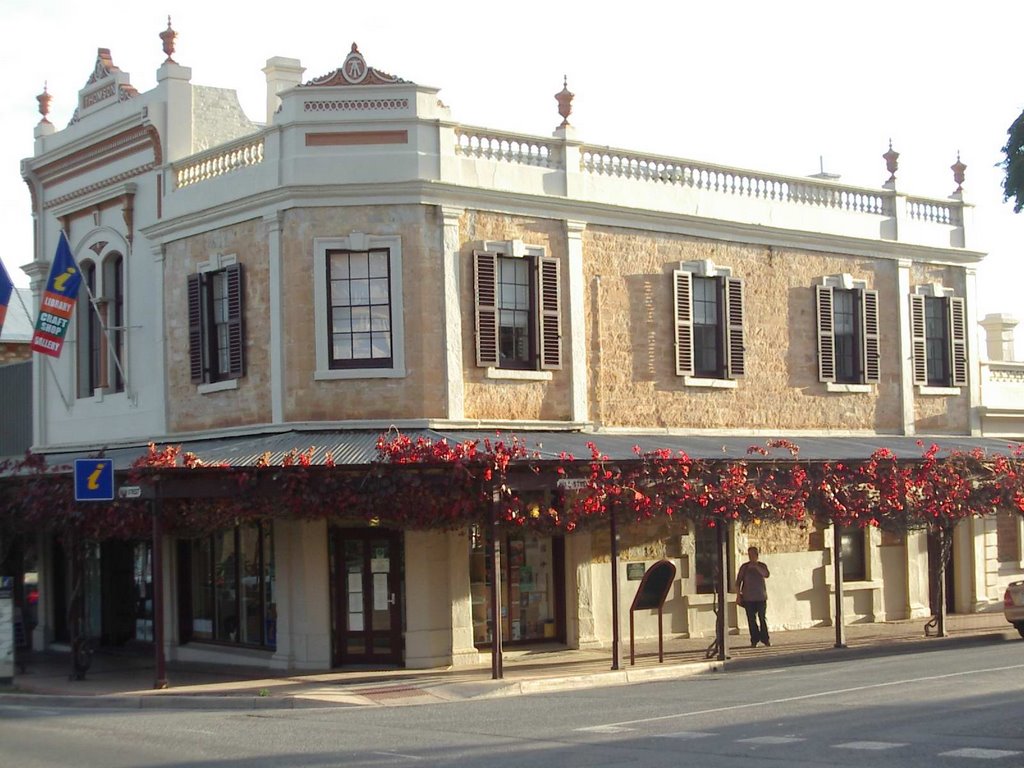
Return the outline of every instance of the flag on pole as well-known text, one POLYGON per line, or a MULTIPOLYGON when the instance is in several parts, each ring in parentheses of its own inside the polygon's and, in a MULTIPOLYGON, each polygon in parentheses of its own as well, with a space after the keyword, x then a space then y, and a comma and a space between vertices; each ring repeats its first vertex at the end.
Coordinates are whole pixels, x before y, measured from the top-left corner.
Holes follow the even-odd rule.
POLYGON ((32 338, 31 349, 54 358, 60 356, 65 335, 76 304, 81 279, 81 275, 64 233, 62 231, 46 285, 40 304, 40 311, 32 338))
POLYGON ((13 290, 13 282, 0 260, 0 331, 2 331, 3 324, 5 319, 7 310, 13 290))

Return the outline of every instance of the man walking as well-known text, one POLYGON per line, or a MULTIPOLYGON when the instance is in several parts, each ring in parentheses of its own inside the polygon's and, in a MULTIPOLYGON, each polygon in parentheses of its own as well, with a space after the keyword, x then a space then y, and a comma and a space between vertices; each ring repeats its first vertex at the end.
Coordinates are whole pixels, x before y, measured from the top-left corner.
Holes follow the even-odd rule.
POLYGON ((771 646, 766 619, 766 607, 767 597, 766 580, 770 575, 768 567, 759 560, 759 549, 752 545, 748 550, 748 561, 740 566, 736 579, 737 598, 744 607, 746 612, 752 649, 760 642, 769 647, 771 646))

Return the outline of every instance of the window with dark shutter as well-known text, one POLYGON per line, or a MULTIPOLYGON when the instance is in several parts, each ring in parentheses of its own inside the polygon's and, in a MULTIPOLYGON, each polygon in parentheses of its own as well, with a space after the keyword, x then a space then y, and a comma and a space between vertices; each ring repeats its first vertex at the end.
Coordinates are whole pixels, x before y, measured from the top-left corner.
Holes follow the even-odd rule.
POLYGON ((913 383, 920 386, 953 387, 966 386, 968 377, 968 361, 965 300, 961 297, 949 297, 914 294, 910 296, 911 317, 910 322, 912 353, 913 383))
POLYGON ((203 357, 202 288, 202 274, 189 274, 187 281, 188 316, 189 328, 189 354, 191 383, 198 384, 204 382, 203 357))
POLYGON ((952 386, 966 386, 968 377, 968 360, 966 318, 966 303, 964 299, 959 297, 949 297, 950 332, 952 351, 952 386))
POLYGON ((816 302, 818 329, 818 358, 819 380, 823 382, 834 382, 836 378, 835 367, 835 344, 833 328, 833 291, 831 287, 823 286, 816 286, 816 302))
POLYGON ((560 265, 558 259, 537 254, 511 255, 496 250, 492 251, 473 251, 474 274, 477 366, 514 370, 549 370, 562 368, 562 339, 560 283, 560 265))
POLYGON ((728 367, 728 376, 735 379, 745 376, 744 295, 744 285, 742 279, 729 277, 725 279, 726 287, 725 293, 726 307, 725 315, 727 322, 726 345, 726 360, 728 367))
POLYGON ((540 338, 540 369, 560 369, 562 365, 562 346, 560 292, 560 267, 558 259, 550 257, 539 257, 538 262, 539 281, 538 279, 540 338))
POLYGON ((223 269, 189 275, 187 279, 190 378, 193 384, 202 384, 241 378, 244 374, 244 297, 243 268, 241 264, 233 264, 223 269))
POLYGON ((866 290, 862 292, 862 331, 864 366, 864 383, 880 383, 880 350, 878 304, 878 292, 866 290))
POLYGON ((497 270, 498 266, 498 254, 494 252, 474 251, 474 270, 477 366, 498 366, 497 270))

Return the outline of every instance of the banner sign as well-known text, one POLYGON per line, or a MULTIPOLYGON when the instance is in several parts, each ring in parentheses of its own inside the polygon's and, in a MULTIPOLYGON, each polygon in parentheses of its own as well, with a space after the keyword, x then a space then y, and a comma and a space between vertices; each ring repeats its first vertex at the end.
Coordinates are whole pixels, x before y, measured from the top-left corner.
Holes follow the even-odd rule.
POLYGON ((47 284, 40 303, 40 309, 31 343, 31 350, 54 357, 60 356, 64 340, 75 306, 81 281, 81 275, 64 233, 61 232, 57 250, 51 268, 47 284))
POLYGON ((13 283, 1 261, 0 264, 0 332, 2 328, 13 290, 13 283))

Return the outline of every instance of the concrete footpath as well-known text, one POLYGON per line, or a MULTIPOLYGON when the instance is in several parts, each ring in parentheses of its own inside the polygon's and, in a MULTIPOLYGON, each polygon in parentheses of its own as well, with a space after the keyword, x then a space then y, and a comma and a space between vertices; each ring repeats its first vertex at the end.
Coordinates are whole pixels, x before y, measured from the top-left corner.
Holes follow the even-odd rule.
POLYGON ((129 651, 96 654, 84 681, 69 680, 70 660, 68 653, 33 653, 27 658, 24 670, 17 670, 12 688, 0 688, 0 704, 130 708, 259 709, 344 706, 403 706, 676 679, 691 675, 757 669, 999 643, 1024 642, 1000 612, 947 616, 947 637, 925 636, 925 619, 847 626, 845 648, 836 648, 834 627, 773 631, 771 647, 750 648, 745 635, 730 635, 729 658, 724 662, 705 658, 710 638, 665 640, 663 664, 658 662, 657 643, 646 642, 636 648, 636 664, 631 666, 628 637, 623 644, 621 669, 612 670, 610 649, 581 651, 552 646, 505 650, 503 680, 492 680, 489 658, 475 666, 418 670, 390 669, 357 669, 316 673, 281 672, 215 665, 172 662, 167 663, 168 688, 156 691, 153 656, 129 651))

